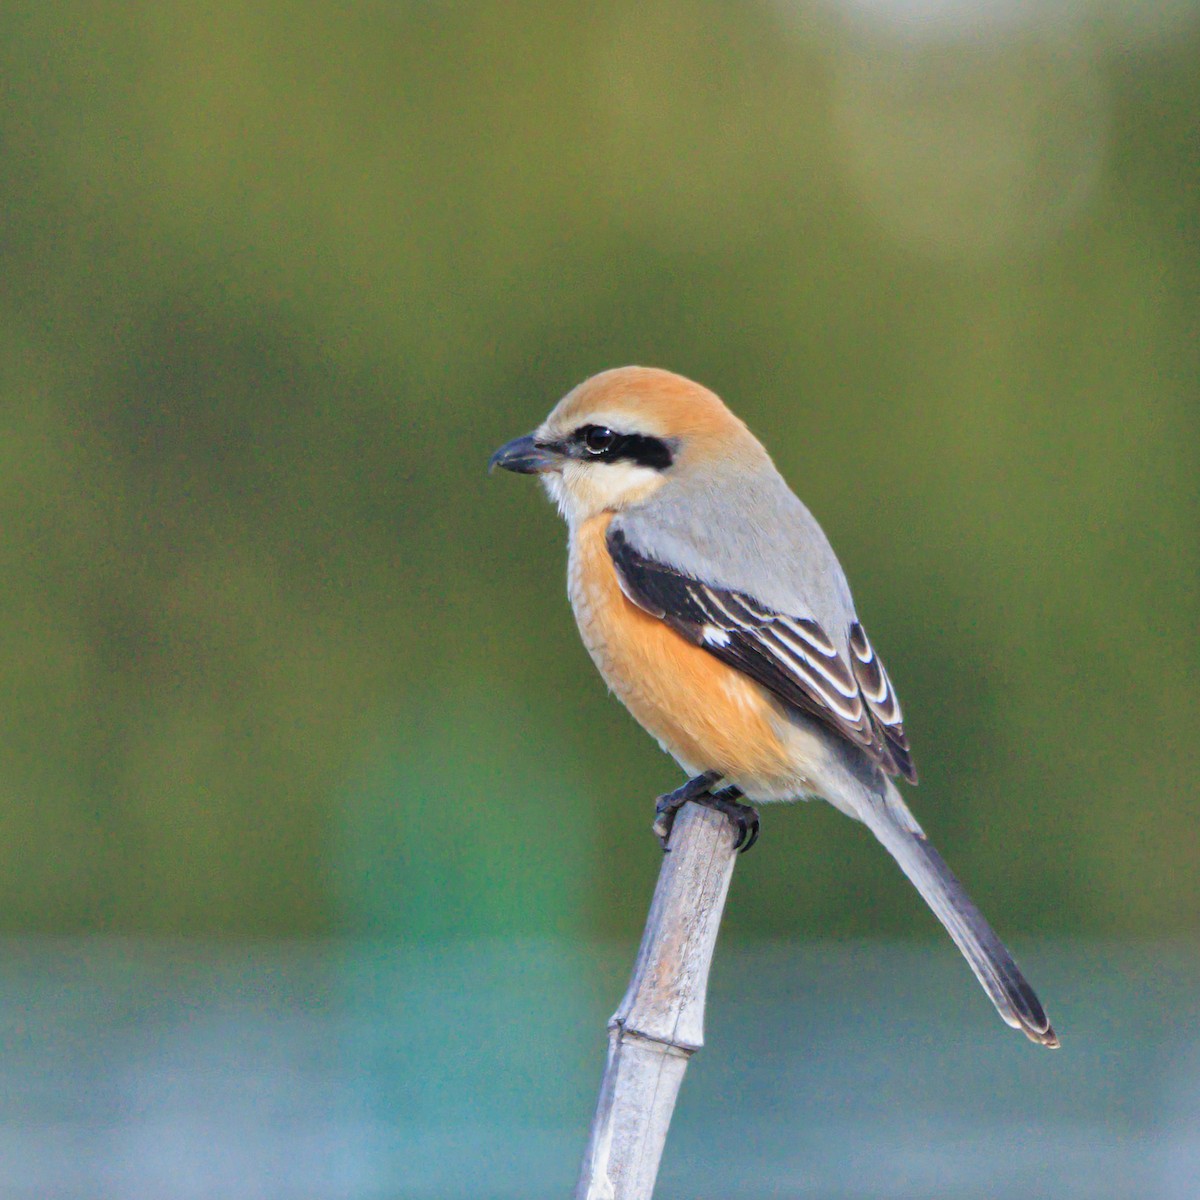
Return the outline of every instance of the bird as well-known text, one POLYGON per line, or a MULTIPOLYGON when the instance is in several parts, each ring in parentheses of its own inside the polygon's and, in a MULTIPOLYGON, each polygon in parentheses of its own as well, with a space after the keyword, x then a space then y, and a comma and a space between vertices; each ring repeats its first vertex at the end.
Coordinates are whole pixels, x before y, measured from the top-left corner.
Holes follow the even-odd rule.
POLYGON ((584 646, 610 689, 690 778, 682 787, 657 799, 654 829, 667 849, 675 811, 690 800, 728 813, 736 826, 735 848, 750 849, 761 825, 754 804, 821 798, 870 829, 946 928, 1004 1021, 1046 1048, 1060 1044, 1041 1003, 1010 954, 908 809, 894 781, 918 782, 901 707, 888 673, 859 621, 845 574, 821 526, 788 485, 760 441, 711 389, 659 367, 628 366, 602 371, 567 392, 533 433, 510 441, 492 454, 488 468, 538 476, 568 525, 568 595, 584 646))

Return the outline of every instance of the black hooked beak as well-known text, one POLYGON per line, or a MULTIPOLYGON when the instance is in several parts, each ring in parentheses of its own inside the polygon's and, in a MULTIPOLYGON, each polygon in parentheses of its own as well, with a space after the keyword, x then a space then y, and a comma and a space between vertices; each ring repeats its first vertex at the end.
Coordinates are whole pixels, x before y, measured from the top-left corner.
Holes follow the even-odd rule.
POLYGON ((489 473, 497 467, 517 473, 528 474, 541 473, 558 467, 561 462, 561 457, 548 447, 538 445, 531 434, 514 440, 501 447, 491 456, 488 466, 489 473))

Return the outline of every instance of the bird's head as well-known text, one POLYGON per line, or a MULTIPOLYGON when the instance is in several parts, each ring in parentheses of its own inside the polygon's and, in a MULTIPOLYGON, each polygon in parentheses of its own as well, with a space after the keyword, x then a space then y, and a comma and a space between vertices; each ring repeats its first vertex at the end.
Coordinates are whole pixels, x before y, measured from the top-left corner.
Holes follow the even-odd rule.
POLYGON ((488 466, 539 476, 568 522, 580 522, 603 512, 618 512, 642 503, 665 485, 713 467, 739 454, 762 449, 742 423, 712 391, 679 375, 655 368, 622 367, 596 374, 566 394, 534 433, 510 442, 495 452, 488 466))

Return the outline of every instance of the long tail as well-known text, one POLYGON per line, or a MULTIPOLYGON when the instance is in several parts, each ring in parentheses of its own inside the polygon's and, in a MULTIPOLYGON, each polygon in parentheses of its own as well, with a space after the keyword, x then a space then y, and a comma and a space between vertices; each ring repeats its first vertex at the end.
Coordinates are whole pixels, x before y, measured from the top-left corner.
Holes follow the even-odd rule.
POLYGON ((951 936, 1007 1024, 1024 1032, 1030 1040, 1053 1049, 1061 1045, 1035 992, 1020 972, 1013 958, 910 813, 895 787, 889 781, 885 795, 874 794, 861 808, 859 816, 898 863, 951 936))

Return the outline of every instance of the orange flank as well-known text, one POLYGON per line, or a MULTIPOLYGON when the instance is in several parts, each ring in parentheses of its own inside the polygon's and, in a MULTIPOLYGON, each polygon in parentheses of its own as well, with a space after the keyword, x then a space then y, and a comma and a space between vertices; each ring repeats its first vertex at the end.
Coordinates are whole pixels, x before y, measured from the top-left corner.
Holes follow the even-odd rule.
POLYGON ((779 716, 775 703, 759 685, 686 639, 629 600, 620 587, 605 539, 613 514, 605 512, 580 523, 570 546, 569 589, 583 641, 606 682, 643 726, 691 772, 713 770, 731 778, 785 779, 794 775, 787 751, 775 731, 779 716))

